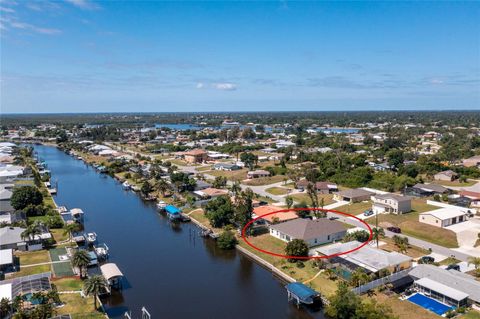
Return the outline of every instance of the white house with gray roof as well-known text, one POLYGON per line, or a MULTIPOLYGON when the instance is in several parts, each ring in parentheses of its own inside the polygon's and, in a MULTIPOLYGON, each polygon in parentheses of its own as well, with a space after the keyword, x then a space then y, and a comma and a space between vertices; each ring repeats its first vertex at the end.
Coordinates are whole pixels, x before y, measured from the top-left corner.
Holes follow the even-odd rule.
POLYGON ((346 230, 342 223, 324 218, 315 220, 298 218, 293 220, 287 221, 282 223, 274 224, 269 227, 270 235, 287 242, 289 242, 294 239, 300 239, 306 242, 309 247, 315 246, 340 240, 345 236, 346 230))
POLYGON ((412 199, 408 196, 403 196, 396 194, 387 193, 385 194, 378 194, 372 197, 373 204, 372 209, 375 214, 391 213, 396 214, 401 214, 406 213, 411 211, 411 203, 412 199))

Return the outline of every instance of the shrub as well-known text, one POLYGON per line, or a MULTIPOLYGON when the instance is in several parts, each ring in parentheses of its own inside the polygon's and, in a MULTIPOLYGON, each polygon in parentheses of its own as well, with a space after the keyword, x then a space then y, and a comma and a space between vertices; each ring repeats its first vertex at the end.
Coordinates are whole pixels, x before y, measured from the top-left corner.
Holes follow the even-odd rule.
POLYGON ((236 238, 231 230, 226 230, 218 237, 217 242, 218 247, 225 250, 233 249, 237 243, 237 239, 236 238))

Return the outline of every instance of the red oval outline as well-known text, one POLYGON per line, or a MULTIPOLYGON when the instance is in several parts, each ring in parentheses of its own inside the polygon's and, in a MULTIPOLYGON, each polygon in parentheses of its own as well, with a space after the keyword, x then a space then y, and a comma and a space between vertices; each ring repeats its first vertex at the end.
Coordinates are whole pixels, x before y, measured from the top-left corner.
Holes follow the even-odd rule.
POLYGON ((313 208, 290 208, 276 211, 261 215, 253 219, 246 224, 243 228, 241 234, 242 239, 250 246, 256 250, 270 255, 287 259, 298 259, 302 260, 317 259, 326 259, 338 256, 343 255, 356 251, 365 246, 372 240, 373 236, 373 232, 369 224, 357 217, 353 215, 339 211, 331 209, 313 208), (281 213, 289 212, 292 211, 323 211, 327 213, 330 212, 347 216, 348 217, 352 217, 357 220, 364 224, 367 228, 369 232, 369 236, 368 240, 357 247, 353 249, 347 251, 329 255, 321 256, 289 256, 287 255, 274 253, 260 248, 254 245, 247 240, 245 233, 249 226, 253 224, 257 220, 265 216, 281 213))

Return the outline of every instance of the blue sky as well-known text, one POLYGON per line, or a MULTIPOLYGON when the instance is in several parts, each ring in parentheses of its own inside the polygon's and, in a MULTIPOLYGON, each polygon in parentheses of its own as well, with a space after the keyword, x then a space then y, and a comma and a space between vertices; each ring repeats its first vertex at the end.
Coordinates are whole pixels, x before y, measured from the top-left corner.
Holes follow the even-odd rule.
POLYGON ((218 2, 102 1, 83 0, 41 1, 0 0, 1 60, 1 112, 6 113, 40 112, 205 111, 340 110, 439 109, 480 109, 480 2, 218 2))

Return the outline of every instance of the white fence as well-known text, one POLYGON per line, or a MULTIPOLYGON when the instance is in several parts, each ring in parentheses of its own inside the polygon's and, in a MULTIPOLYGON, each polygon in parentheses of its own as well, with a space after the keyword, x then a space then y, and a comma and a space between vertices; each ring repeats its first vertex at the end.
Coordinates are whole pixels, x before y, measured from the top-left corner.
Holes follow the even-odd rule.
POLYGON ((368 283, 352 289, 353 292, 357 294, 361 294, 366 292, 379 286, 398 280, 407 276, 411 269, 406 269, 392 274, 388 276, 377 279, 368 283))

